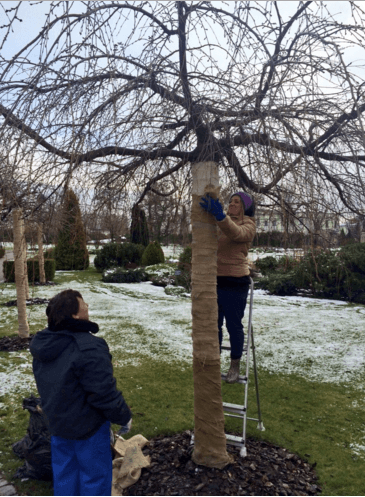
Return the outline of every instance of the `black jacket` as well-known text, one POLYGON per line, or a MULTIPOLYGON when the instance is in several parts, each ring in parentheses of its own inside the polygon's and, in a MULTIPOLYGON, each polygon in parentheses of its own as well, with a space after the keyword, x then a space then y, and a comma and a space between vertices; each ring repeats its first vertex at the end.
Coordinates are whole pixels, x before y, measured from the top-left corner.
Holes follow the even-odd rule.
POLYGON ((48 428, 52 435, 74 440, 83 440, 93 436, 106 421, 125 426, 131 418, 131 412, 124 399, 121 392, 117 390, 108 345, 104 339, 94 336, 89 332, 96 333, 99 329, 96 323, 71 318, 64 321, 53 330, 48 328, 37 333, 33 338, 30 344, 30 351, 33 356, 33 371, 41 401, 43 411, 49 424, 48 428))

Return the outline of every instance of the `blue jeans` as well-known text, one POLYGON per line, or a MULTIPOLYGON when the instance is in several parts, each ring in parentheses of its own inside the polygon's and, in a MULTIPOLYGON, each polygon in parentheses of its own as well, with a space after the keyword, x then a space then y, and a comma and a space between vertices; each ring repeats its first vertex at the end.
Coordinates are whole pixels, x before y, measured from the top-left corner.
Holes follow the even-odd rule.
POLYGON ((51 436, 51 447, 54 490, 54 496, 110 496, 112 484, 112 457, 110 441, 110 422, 107 420, 93 436, 85 440, 70 440, 55 436, 51 436))
POLYGON ((219 338, 220 348, 222 344, 222 329, 224 318, 225 318, 228 332, 230 336, 231 350, 231 359, 240 359, 242 355, 244 342, 244 335, 242 322, 247 301, 249 286, 246 286, 237 288, 223 287, 217 287, 218 305, 218 320, 219 338))

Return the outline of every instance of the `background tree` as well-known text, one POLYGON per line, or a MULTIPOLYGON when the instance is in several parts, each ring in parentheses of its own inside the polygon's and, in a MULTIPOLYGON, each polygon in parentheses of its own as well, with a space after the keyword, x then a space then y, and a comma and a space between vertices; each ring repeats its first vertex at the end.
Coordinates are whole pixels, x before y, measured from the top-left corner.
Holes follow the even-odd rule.
POLYGON ((18 320, 19 326, 18 333, 21 338, 25 338, 29 337, 29 327, 27 319, 26 310, 27 287, 26 283, 27 273, 26 256, 24 238, 24 221, 22 209, 18 208, 13 210, 14 261, 15 279, 17 298, 18 320))
POLYGON ((78 200, 75 194, 71 189, 66 189, 62 210, 61 227, 58 236, 55 252, 56 268, 59 270, 80 270, 87 269, 89 265, 89 256, 86 245, 86 236, 83 224, 78 200))
POLYGON ((132 218, 130 232, 130 238, 131 242, 137 244, 141 244, 147 247, 149 243, 149 232, 146 219, 146 216, 144 212, 138 205, 134 205, 132 209, 132 218))
MULTIPOLYGON (((11 51, 22 9, 30 8, 43 14, 44 3, 32 5, 22 2, 10 10, 2 25, 4 34, 0 59, 0 113, 3 117, 0 136, 12 175, 23 176, 27 157, 35 157, 30 175, 58 188, 72 180, 93 185, 100 189, 111 187, 115 193, 132 191, 138 202, 163 180, 180 172, 188 176, 192 163, 204 168, 211 162, 219 163, 222 175, 235 178, 239 187, 254 194, 261 194, 280 206, 287 193, 299 202, 307 199, 306 185, 312 183, 332 211, 340 212, 344 205, 349 212, 359 213, 364 203, 365 136, 363 119, 365 90, 363 61, 365 33, 364 13, 360 3, 350 2, 346 14, 333 15, 334 1, 327 6, 321 2, 237 2, 219 3, 181 2, 49 3, 45 24, 26 44, 11 51)), ((196 414, 196 423, 204 422, 204 415, 196 414)), ((196 448, 203 441, 196 436, 196 448)), ((212 426, 205 427, 214 436, 212 426)), ((216 460, 226 457, 223 451, 216 460)), ((197 341, 193 339, 195 355, 197 341)))
POLYGON ((46 283, 45 271, 44 266, 44 261, 43 240, 43 227, 42 223, 37 223, 37 231, 38 251, 39 271, 40 279, 40 283, 42 284, 46 283))

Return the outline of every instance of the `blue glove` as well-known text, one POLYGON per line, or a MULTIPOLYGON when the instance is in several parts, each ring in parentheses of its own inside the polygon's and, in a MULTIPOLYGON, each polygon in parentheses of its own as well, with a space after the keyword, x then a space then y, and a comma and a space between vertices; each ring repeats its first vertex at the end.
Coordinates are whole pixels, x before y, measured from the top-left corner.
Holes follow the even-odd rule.
POLYGON ((208 194, 206 194, 206 196, 201 198, 202 202, 198 203, 202 208, 208 212, 209 212, 215 217, 217 221, 222 221, 226 216, 223 211, 223 208, 221 204, 218 199, 214 199, 208 194))

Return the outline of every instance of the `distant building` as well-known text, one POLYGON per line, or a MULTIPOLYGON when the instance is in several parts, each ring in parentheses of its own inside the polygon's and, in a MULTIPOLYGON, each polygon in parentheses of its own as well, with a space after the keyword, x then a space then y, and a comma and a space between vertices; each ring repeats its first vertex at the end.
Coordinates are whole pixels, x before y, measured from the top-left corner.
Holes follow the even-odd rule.
POLYGON ((304 213, 299 213, 296 217, 284 215, 281 210, 278 210, 266 208, 257 208, 255 216, 257 232, 269 232, 274 231, 285 232, 285 223, 288 232, 301 232, 305 233, 309 231, 339 231, 339 216, 332 213, 324 213, 318 212, 310 218, 309 216, 304 213))

